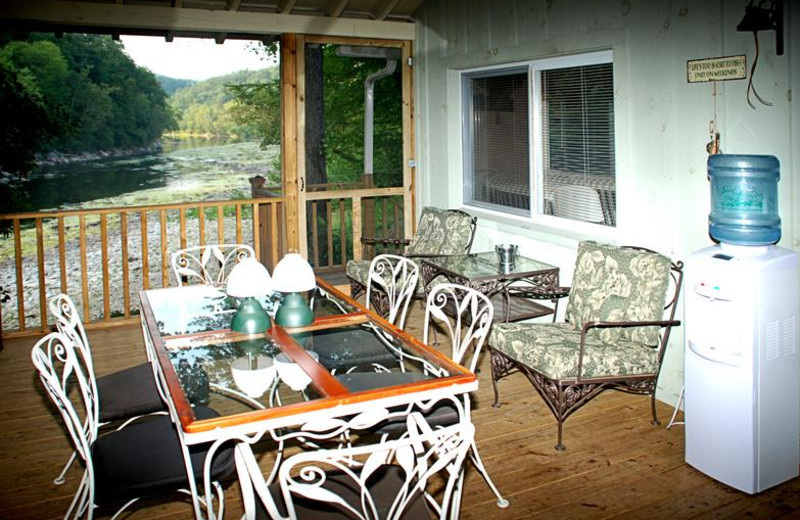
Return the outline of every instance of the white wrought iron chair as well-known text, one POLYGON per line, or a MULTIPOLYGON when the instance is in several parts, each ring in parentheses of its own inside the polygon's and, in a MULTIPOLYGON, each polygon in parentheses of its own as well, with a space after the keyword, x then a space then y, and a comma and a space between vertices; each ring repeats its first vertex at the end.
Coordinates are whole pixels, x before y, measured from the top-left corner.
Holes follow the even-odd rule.
MULTIPOLYGON (((183 455, 200 459, 205 457, 205 452, 195 448, 186 454, 171 419, 165 415, 159 415, 140 422, 127 423, 124 427, 98 436, 100 410, 101 406, 94 377, 87 367, 82 353, 76 348, 72 339, 62 332, 52 332, 37 342, 31 353, 32 361, 49 396, 60 412, 70 438, 84 465, 84 474, 65 517, 93 519, 95 509, 102 506, 121 504, 114 518, 140 498, 180 491, 190 486, 183 455), (75 387, 79 396, 72 402, 69 393, 75 387)), ((212 465, 219 515, 224 513, 222 490, 217 481, 231 474, 234 468, 233 448, 219 452, 212 465)), ((194 412, 205 419, 219 416, 209 408, 197 407, 194 412)), ((202 471, 195 473, 195 478, 202 478, 202 471)))
POLYGON ((417 265, 406 257, 397 255, 383 254, 375 257, 370 264, 366 294, 366 306, 369 310, 373 306, 375 311, 400 329, 404 328, 408 308, 415 291, 419 277, 419 271, 417 265))
MULTIPOLYGON (((87 376, 95 382, 99 408, 98 415, 99 425, 117 421, 124 421, 154 413, 166 413, 166 408, 156 386, 152 367, 150 363, 144 363, 96 378, 89 342, 75 305, 67 294, 58 294, 49 301, 49 308, 56 321, 56 329, 69 339, 87 376)), ((57 486, 65 483, 65 476, 75 459, 76 454, 74 451, 67 463, 54 481, 57 486)))
MULTIPOLYGON (((451 283, 442 283, 433 288, 427 298, 422 341, 428 345, 429 331, 438 324, 444 329, 452 347, 452 359, 475 373, 482 348, 488 336, 493 320, 494 311, 493 304, 486 296, 474 289, 451 283)), ((497 499, 497 506, 503 508, 508 507, 509 503, 501 494, 489 475, 479 455, 477 447, 473 439, 471 447, 470 455, 476 467, 497 499)), ((453 411, 448 409, 447 403, 433 409, 432 416, 440 415, 439 423, 447 423, 453 420, 453 411)), ((471 410, 468 394, 464 394, 465 410, 471 410)))
MULTIPOLYGON (((433 288, 427 298, 423 336, 423 342, 428 343, 429 332, 437 323, 442 325, 452 346, 452 359, 475 372, 481 350, 489 333, 494 314, 493 305, 487 297, 476 290, 452 283, 442 283, 433 288)), ((391 377, 394 385, 418 381, 426 376, 417 372, 394 372, 379 375, 357 372, 344 375, 339 378, 353 392, 371 389, 384 384, 377 377, 391 377)), ((468 414, 471 408, 469 395, 465 393, 463 405, 459 407, 448 401, 440 401, 423 413, 429 423, 439 426, 448 426, 460 420, 460 407, 468 414)), ((500 493, 488 474, 478 453, 476 444, 472 441, 470 455, 475 465, 496 497, 498 507, 504 508, 508 506, 508 502, 500 493)), ((378 424, 374 431, 380 434, 398 434, 404 427, 403 418, 387 419, 378 424)))
POLYGON ((179 286, 191 283, 212 284, 224 284, 233 266, 244 258, 255 257, 255 252, 251 246, 244 244, 214 244, 184 248, 171 253, 171 264, 176 279, 179 286))
POLYGON ((304 451, 288 457, 281 466, 274 484, 268 486, 247 441, 236 446, 236 462, 243 495, 246 519, 314 520, 340 518, 378 519, 385 520, 436 518, 440 520, 458 519, 463 483, 463 462, 474 438, 474 426, 465 421, 443 428, 433 428, 418 411, 405 416, 404 433, 396 439, 345 447, 304 451), (434 476, 436 493, 430 491, 428 482, 434 476))

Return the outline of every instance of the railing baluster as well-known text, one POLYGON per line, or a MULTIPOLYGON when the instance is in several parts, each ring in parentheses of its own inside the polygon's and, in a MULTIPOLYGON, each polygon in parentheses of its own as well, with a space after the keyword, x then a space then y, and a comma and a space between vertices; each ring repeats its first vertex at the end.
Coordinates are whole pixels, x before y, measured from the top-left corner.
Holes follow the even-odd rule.
POLYGON ((225 243, 224 234, 224 219, 223 208, 220 204, 217 208, 217 229, 218 239, 217 243, 221 244, 225 243))
POLYGON ((109 268, 108 264, 109 260, 108 256, 107 237, 107 215, 104 213, 100 215, 101 243, 101 251, 103 298, 103 321, 110 321, 110 303, 109 280, 109 268))
POLYGON ((400 208, 399 204, 395 203, 392 205, 394 214, 394 238, 399 239, 404 237, 401 231, 401 219, 402 213, 397 212, 400 208))
POLYGON ((333 255, 334 251, 333 244, 333 232, 332 211, 332 201, 329 201, 326 205, 327 238, 327 243, 328 259, 327 266, 331 268, 334 264, 334 259, 333 255))
POLYGON ((351 220, 352 218, 353 256, 356 259, 361 259, 363 254, 361 240, 362 234, 361 211, 361 197, 354 196, 351 203, 352 211, 351 220))
POLYGON ((90 304, 88 278, 88 256, 86 244, 86 222, 85 215, 81 214, 79 217, 79 232, 80 236, 79 241, 80 245, 81 265, 81 278, 82 290, 83 312, 84 316, 83 321, 86 322, 90 321, 90 304))
POLYGON ((256 253, 256 257, 261 261, 260 232, 260 227, 259 210, 258 203, 253 203, 251 207, 252 215, 253 241, 253 248, 256 253))
POLYGON ((341 259, 341 265, 345 268, 347 261, 347 251, 346 228, 346 220, 345 203, 345 199, 341 198, 338 199, 339 203, 339 215, 340 227, 341 259))
POLYGON ((121 248, 122 275, 123 295, 123 311, 126 318, 130 318, 130 287, 129 272, 128 249, 128 219, 127 212, 120 212, 120 226, 121 248))
POLYGON ((23 331, 26 329, 25 318, 24 283, 22 257, 21 234, 20 223, 20 219, 14 219, 13 224, 14 231, 15 251, 16 278, 17 288, 17 301, 19 330, 23 331))
POLYGON ((205 206, 200 205, 202 206, 198 206, 198 225, 199 241, 198 245, 202 246, 205 245, 205 206))
POLYGON ((148 235, 147 212, 144 210, 140 210, 140 228, 141 230, 140 235, 142 266, 142 286, 143 290, 149 289, 149 254, 148 235))
POLYGON ((161 261, 162 287, 168 287, 168 270, 167 247, 167 227, 166 210, 162 209, 160 212, 161 249, 161 261))
POLYGON ((66 254, 65 235, 64 216, 59 216, 57 220, 58 224, 58 238, 60 282, 60 292, 67 294, 67 287, 66 254))
POLYGON ((321 267, 319 263, 319 248, 318 225, 317 219, 318 217, 318 205, 317 201, 311 201, 311 205, 312 213, 311 217, 312 227, 312 241, 313 261, 313 265, 318 268, 321 267))
POLYGON ((380 237, 385 238, 389 238, 387 220, 387 213, 386 209, 388 201, 388 198, 381 198, 381 233, 380 237))
POLYGON ((235 206, 236 224, 235 223, 236 235, 236 243, 242 243, 242 209, 241 204, 237 203, 235 206))
POLYGON ((45 268, 44 249, 44 239, 42 218, 40 217, 35 219, 36 235, 37 258, 38 264, 39 296, 41 330, 45 331, 47 328, 47 313, 45 268))
POLYGON ((180 249, 183 249, 187 247, 186 226, 186 209, 182 207, 179 210, 179 221, 180 233, 179 231, 180 239, 180 249))

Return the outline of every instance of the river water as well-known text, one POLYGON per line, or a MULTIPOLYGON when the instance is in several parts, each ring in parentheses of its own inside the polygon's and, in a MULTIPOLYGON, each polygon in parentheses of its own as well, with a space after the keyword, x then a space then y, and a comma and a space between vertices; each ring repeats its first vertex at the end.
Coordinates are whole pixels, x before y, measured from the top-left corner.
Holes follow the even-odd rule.
POLYGON ((132 202, 137 205, 202 200, 217 200, 230 197, 249 196, 249 178, 256 175, 277 178, 277 149, 261 150, 257 142, 224 143, 210 140, 165 141, 162 150, 125 157, 103 158, 95 160, 42 166, 33 171, 25 186, 34 210, 95 207, 124 206, 132 202))

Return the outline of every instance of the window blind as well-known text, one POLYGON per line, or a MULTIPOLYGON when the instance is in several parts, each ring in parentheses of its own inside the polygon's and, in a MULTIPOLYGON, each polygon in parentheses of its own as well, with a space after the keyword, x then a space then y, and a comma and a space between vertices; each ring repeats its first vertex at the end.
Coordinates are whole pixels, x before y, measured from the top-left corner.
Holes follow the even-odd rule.
POLYGON ((542 180, 545 199, 544 212, 561 217, 615 225, 615 195, 613 69, 611 62, 591 65, 542 70, 540 78, 542 106, 543 176, 542 180))
POLYGON ((529 116, 528 72, 518 72, 499 75, 470 77, 469 82, 472 121, 470 127, 472 142, 471 153, 472 175, 472 201, 524 210, 530 209, 529 116))

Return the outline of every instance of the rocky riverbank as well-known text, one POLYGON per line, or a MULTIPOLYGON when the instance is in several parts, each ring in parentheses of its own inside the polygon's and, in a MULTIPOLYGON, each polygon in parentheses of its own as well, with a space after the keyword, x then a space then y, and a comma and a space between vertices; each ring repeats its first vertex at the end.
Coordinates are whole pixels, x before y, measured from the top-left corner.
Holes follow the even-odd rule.
POLYGON ((74 154, 70 154, 53 151, 45 154, 38 154, 35 159, 37 166, 46 166, 90 161, 102 159, 127 157, 144 154, 157 153, 161 151, 163 145, 161 140, 157 140, 149 145, 140 147, 108 150, 104 150, 74 154))

